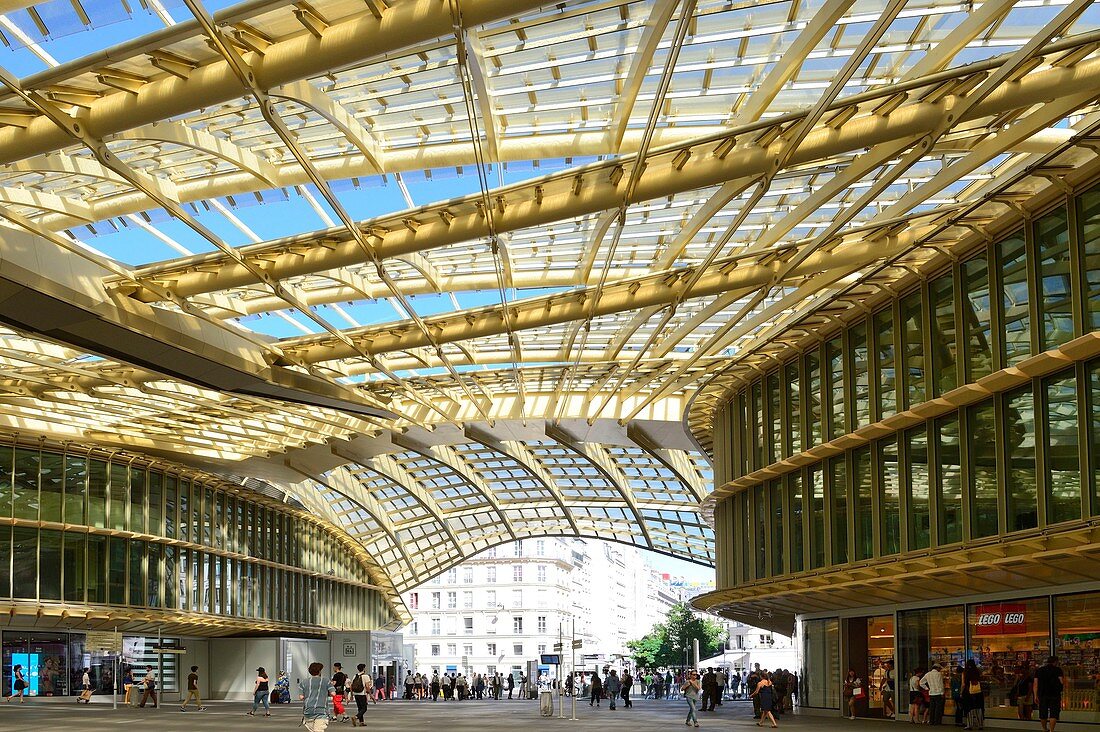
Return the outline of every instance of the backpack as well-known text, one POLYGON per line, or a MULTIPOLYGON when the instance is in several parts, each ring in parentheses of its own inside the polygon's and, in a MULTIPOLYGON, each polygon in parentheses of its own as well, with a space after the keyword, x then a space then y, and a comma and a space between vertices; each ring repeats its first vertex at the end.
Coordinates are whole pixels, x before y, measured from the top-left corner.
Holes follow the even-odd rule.
POLYGON ((354 693, 361 693, 365 691, 365 686, 363 681, 362 674, 356 674, 351 684, 351 691, 354 693))

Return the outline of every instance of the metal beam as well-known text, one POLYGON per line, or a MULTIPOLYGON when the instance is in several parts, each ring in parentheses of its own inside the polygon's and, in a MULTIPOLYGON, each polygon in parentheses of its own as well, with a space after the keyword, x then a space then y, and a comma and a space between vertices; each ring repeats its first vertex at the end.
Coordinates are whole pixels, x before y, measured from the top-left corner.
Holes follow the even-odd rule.
POLYGON ((649 71, 654 55, 671 19, 673 13, 680 0, 656 0, 651 9, 643 30, 642 36, 631 58, 630 67, 625 79, 623 88, 619 94, 610 125, 611 138, 610 151, 615 154, 620 151, 640 89, 649 71))

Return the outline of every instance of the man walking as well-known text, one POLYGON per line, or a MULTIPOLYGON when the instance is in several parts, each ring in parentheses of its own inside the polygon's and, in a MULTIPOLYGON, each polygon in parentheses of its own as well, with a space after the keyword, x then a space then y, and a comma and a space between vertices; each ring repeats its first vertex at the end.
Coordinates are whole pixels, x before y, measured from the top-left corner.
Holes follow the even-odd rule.
POLYGON ((919 685, 929 693, 929 725, 941 725, 945 706, 945 692, 944 679, 938 663, 920 679, 919 685))
POLYGON ((632 708, 631 691, 634 681, 634 677, 630 674, 629 670, 625 670, 621 682, 622 689, 621 694, 625 708, 632 708))
POLYGON ((207 709, 202 704, 198 688, 198 676, 197 672, 199 667, 197 665, 190 668, 190 672, 187 678, 187 696, 180 708, 180 711, 186 711, 187 704, 194 698, 198 711, 204 711, 207 709))
POLYGON ((712 668, 708 668, 702 677, 702 704, 701 711, 715 711, 715 701, 717 681, 716 675, 712 668))
POLYGON ((621 691, 621 683, 616 671, 612 668, 607 674, 604 686, 609 700, 609 710, 615 710, 617 698, 621 691))
POLYGON ((1064 673, 1058 664, 1058 659, 1052 656, 1047 659, 1046 664, 1036 671, 1033 684, 1033 695, 1038 705, 1039 717, 1044 732, 1054 732, 1055 728, 1060 716, 1062 698, 1064 673))
POLYGON ((335 688, 331 682, 320 678, 325 665, 315 661, 309 665, 308 670, 310 675, 304 683, 299 683, 299 698, 304 702, 303 709, 303 726, 310 732, 326 732, 329 722, 329 707, 330 701, 335 692, 335 688))
POLYGON ((142 682, 143 691, 139 707, 144 708, 148 700, 151 698, 154 708, 158 708, 158 703, 156 689, 156 679, 152 666, 147 667, 147 673, 142 682))

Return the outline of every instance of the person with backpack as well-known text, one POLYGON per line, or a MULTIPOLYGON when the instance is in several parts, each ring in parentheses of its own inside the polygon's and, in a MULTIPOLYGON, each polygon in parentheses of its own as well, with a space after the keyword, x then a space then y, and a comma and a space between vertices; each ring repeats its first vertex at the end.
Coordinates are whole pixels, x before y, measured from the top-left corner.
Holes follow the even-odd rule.
POLYGON ((330 682, 321 678, 321 673, 324 669, 324 664, 317 662, 312 662, 308 668, 309 676, 304 683, 299 683, 299 699, 303 701, 303 716, 302 725, 310 732, 326 732, 329 722, 329 703, 335 689, 330 682))
POLYGON ((363 717, 368 708, 370 692, 372 684, 370 678, 370 674, 366 672, 366 665, 361 663, 357 667, 357 672, 353 678, 350 685, 350 690, 357 708, 357 714, 352 717, 352 726, 366 726, 363 717))

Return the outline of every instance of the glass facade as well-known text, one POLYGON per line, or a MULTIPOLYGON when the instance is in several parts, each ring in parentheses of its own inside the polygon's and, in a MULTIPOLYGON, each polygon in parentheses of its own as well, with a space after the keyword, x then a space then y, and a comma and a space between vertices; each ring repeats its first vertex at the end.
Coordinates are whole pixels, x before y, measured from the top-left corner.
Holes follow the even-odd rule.
POLYGON ((735 572, 734 584, 1036 530, 1100 515, 1100 359, 1066 362, 1062 370, 1031 378, 1009 371, 1012 381, 978 402, 968 394, 956 409, 937 401, 934 415, 913 426, 916 415, 910 411, 902 428, 880 430, 868 444, 848 448, 839 456, 782 463, 768 459, 777 443, 785 459, 847 436, 859 428, 940 397, 1094 330, 1100 319, 1100 187, 1066 200, 996 241, 992 241, 889 302, 883 303, 797 356, 747 381, 732 397, 726 410, 745 405, 740 415, 730 413, 716 451, 742 456, 741 460, 721 461, 715 475, 718 486, 770 466, 800 491, 788 490, 780 531, 771 542, 748 545, 749 533, 729 530, 731 554, 769 552, 735 572), (773 424, 766 434, 756 428, 755 406, 764 392, 773 424), (1070 263, 1085 263, 1084 272, 1075 272, 1070 263), (795 536, 795 520, 807 527, 795 536))
POLYGON ((383 596, 371 584, 366 565, 350 560, 352 544, 304 513, 256 494, 254 499, 222 482, 201 475, 144 463, 131 456, 70 447, 55 449, 11 444, 0 445, 0 517, 10 520, 0 527, 0 600, 154 608, 167 612, 199 613, 296 626, 373 629, 386 624, 392 616, 383 596))

